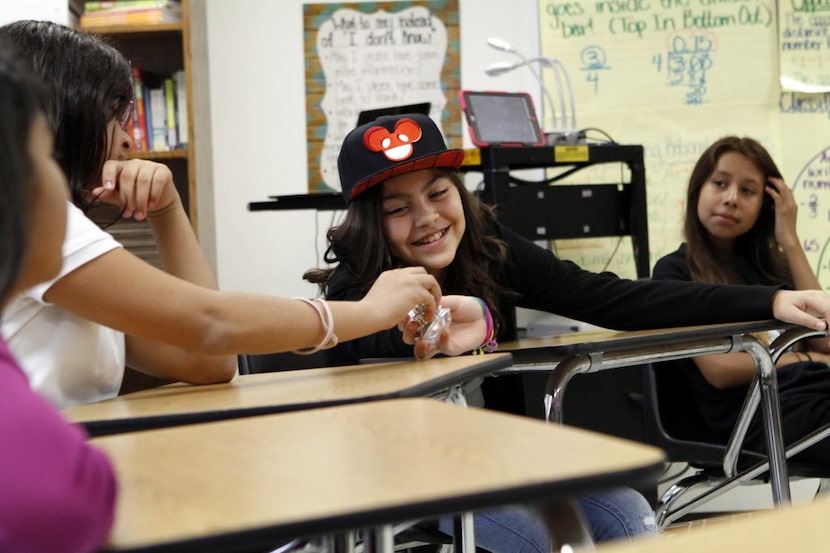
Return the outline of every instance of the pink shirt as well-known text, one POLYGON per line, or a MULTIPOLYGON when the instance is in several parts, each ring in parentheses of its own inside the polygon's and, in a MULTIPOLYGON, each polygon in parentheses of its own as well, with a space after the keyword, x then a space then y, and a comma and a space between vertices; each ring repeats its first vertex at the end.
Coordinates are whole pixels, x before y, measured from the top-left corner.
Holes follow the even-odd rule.
POLYGON ((0 454, 0 551, 12 553, 89 553, 97 550, 106 539, 113 521, 116 486, 112 468, 105 454, 86 443, 87 436, 81 427, 68 424, 50 404, 31 389, 26 377, 11 355, 4 341, 0 338, 0 454))

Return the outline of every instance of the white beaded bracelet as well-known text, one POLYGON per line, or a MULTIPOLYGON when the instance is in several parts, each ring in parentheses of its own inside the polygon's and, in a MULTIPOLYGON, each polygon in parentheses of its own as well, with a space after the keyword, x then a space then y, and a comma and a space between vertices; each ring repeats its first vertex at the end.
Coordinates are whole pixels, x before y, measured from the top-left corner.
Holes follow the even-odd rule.
POLYGON ((334 332, 334 325, 333 316, 329 306, 326 300, 321 298, 315 298, 311 300, 299 297, 296 297, 292 299, 300 300, 314 308, 320 319, 325 335, 317 346, 295 350, 294 353, 305 355, 312 354, 324 349, 328 349, 337 345, 338 339, 334 332))

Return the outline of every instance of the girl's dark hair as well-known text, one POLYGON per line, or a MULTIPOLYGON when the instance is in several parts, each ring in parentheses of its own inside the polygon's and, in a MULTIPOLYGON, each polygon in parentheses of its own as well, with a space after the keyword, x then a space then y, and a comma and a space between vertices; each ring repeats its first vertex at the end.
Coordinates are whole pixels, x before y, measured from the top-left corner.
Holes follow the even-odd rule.
POLYGON ((16 58, 45 83, 47 90, 46 114, 50 128, 54 134, 56 156, 67 177, 73 202, 84 210, 89 209, 89 201, 84 191, 90 187, 99 185, 103 165, 107 158, 107 124, 125 112, 133 98, 133 86, 130 65, 118 51, 97 37, 52 22, 28 20, 11 23, 0 27, 0 37, 13 51, 16 58))
POLYGON ((29 138, 35 116, 43 111, 43 89, 10 54, 8 47, 0 41, 0 303, 6 300, 19 276, 27 249, 27 231, 30 221, 33 195, 31 183, 33 176, 33 169, 29 149, 29 138))
MULTIPOLYGON (((440 283, 443 293, 479 296, 489 305, 497 328, 503 328, 508 321, 504 311, 516 294, 502 287, 506 255, 506 247, 503 241, 491 235, 487 226, 496 224, 493 209, 478 202, 466 188, 456 172, 448 170, 443 173, 459 192, 465 216, 466 228, 453 262, 445 270, 440 283)), ((381 195, 382 185, 376 185, 350 202, 343 224, 330 229, 327 234, 329 245, 324 256, 325 263, 343 265, 354 273, 367 290, 383 271, 404 266, 400 260, 393 258, 385 238, 382 222, 381 195)), ((324 293, 335 269, 312 269, 303 274, 306 280, 318 284, 324 293)))
MULTIPOLYGON (((727 136, 716 141, 702 154, 691 173, 687 194, 684 234, 687 245, 686 258, 693 280, 717 283, 733 284, 717 259, 707 232, 697 215, 698 203, 702 187, 712 175, 721 156, 729 152, 735 152, 748 158, 763 175, 765 185, 769 177, 783 178, 781 173, 765 148, 755 140, 747 137, 727 136)), ((784 255, 775 237, 775 217, 773 209, 768 209, 766 200, 758 218, 750 230, 735 241, 735 254, 748 260, 756 274, 759 284, 777 285, 790 282, 791 278, 784 255)))

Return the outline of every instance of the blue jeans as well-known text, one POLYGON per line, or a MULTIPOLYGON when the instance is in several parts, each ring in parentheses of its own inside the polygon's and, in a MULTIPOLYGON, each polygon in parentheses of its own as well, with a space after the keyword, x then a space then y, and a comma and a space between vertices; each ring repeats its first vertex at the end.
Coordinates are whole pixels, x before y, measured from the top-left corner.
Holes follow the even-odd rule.
MULTIPOLYGON (((653 510, 643 496, 632 489, 621 488, 588 496, 579 497, 577 502, 587 524, 592 538, 596 543, 622 538, 657 533, 653 510)), ((493 553, 550 553, 550 545, 547 530, 541 521, 530 509, 516 506, 474 513, 475 544, 493 553)), ((440 530, 450 535, 453 535, 453 519, 445 518, 439 521, 440 530)))

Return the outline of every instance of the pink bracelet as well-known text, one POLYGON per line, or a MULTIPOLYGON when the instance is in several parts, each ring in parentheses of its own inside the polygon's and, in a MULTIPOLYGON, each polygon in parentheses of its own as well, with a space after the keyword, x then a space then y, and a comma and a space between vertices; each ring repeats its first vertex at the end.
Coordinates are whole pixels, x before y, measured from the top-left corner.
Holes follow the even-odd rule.
POLYGON ((338 339, 334 332, 334 325, 333 316, 326 300, 321 298, 316 298, 312 300, 300 297, 296 297, 292 299, 300 300, 314 308, 320 319, 325 334, 317 346, 295 350, 292 352, 303 355, 309 355, 315 353, 324 349, 328 349, 337 345, 338 339))
POLYGON ((480 304, 486 320, 487 326, 485 335, 485 339, 481 345, 471 351, 473 355, 482 354, 486 352, 491 353, 497 349, 498 343, 494 336, 495 336, 495 328, 491 313, 488 307, 484 301, 477 297, 473 297, 480 304))

